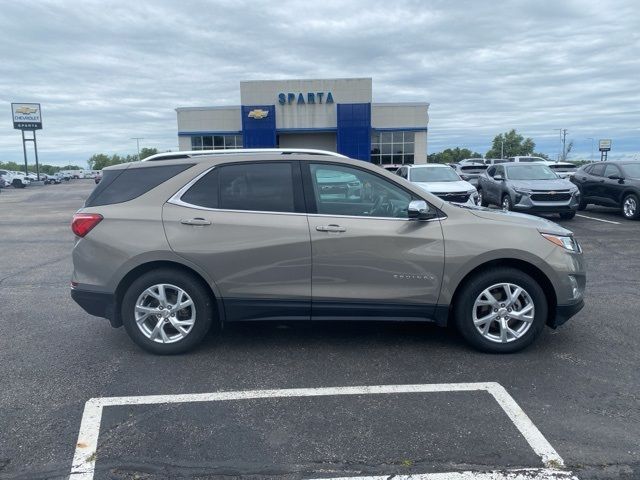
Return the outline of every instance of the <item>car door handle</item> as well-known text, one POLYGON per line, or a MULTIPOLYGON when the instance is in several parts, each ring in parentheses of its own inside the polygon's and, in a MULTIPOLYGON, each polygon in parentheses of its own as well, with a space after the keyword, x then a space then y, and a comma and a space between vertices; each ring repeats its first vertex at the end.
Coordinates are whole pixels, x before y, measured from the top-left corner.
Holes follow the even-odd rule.
POLYGON ((181 219, 179 223, 186 225, 198 226, 202 226, 211 225, 211 221, 205 219, 200 217, 196 217, 198 218, 185 219, 181 219))
POLYGON ((322 232, 334 232, 332 233, 346 232, 346 228, 335 224, 329 224, 331 225, 326 225, 316 226, 316 230, 322 232))

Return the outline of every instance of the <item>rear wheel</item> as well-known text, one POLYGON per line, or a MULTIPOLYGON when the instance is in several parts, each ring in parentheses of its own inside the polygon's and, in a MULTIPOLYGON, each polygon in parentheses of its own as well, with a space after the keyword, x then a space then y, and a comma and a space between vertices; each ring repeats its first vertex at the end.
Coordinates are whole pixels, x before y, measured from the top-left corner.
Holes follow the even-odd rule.
POLYGON ((504 196, 503 194, 501 206, 504 211, 508 211, 512 210, 512 203, 510 195, 506 194, 504 196))
POLYGON ((478 192, 479 200, 478 198, 479 203, 482 207, 486 207, 488 206, 488 202, 486 200, 482 189, 480 188, 478 188, 478 192))
POLYGON ((622 213, 625 218, 630 219, 638 219, 640 216, 640 203, 638 197, 634 194, 629 194, 624 197, 622 204, 622 213))
POLYGON ((124 326, 131 339, 142 348, 155 354, 173 354, 182 353, 192 349, 200 343, 209 330, 212 323, 213 311, 213 300, 207 290, 198 279, 180 270, 162 269, 144 274, 133 282, 126 291, 122 301, 121 312, 124 326))
POLYGON ((522 271, 511 268, 499 268, 477 274, 464 284, 460 293, 456 295, 459 300, 455 306, 454 315, 457 328, 465 339, 474 347, 485 352, 500 353, 508 353, 520 350, 531 344, 538 336, 544 327, 548 310, 547 300, 541 287, 534 279, 522 271))

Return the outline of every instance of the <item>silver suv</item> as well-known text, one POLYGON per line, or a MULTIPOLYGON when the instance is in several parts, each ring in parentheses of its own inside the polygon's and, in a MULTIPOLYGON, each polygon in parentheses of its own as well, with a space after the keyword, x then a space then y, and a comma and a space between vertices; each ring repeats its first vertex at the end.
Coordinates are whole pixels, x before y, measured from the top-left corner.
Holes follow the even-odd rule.
POLYGON ((368 163, 325 152, 275 150, 277 151, 183 152, 156 155, 146 161, 105 168, 103 178, 72 221, 75 238, 71 297, 90 314, 108 318, 114 327, 123 325, 133 341, 147 350, 161 354, 181 353, 197 346, 211 327, 242 320, 358 320, 431 321, 443 326, 452 322, 471 345, 488 352, 513 352, 530 344, 547 324, 555 329, 582 308, 586 274, 581 249, 571 232, 545 219, 448 203, 405 180, 368 163))

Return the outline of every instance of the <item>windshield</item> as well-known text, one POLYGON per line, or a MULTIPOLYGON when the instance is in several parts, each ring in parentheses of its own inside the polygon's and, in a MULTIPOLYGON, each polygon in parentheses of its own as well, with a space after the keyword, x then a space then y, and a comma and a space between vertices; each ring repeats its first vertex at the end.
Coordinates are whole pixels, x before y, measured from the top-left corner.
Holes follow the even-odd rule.
POLYGON ((513 165, 506 169, 508 178, 512 180, 549 180, 558 178, 554 172, 545 165, 513 165))
POLYGON ((623 169, 624 167, 625 176, 630 177, 628 178, 640 179, 640 163, 636 163, 638 164, 624 164, 623 169))
POLYGON ((412 168, 409 172, 409 180, 413 182, 450 182, 459 181, 460 178, 456 172, 450 168, 432 167, 424 167, 422 168, 412 168))

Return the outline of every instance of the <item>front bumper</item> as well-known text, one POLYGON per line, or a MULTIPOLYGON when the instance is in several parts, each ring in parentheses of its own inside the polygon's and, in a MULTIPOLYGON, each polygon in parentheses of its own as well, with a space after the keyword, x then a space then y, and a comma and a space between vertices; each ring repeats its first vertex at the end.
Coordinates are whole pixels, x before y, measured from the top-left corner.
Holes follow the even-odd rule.
POLYGON ((556 213, 573 212, 577 210, 579 203, 579 195, 572 195, 569 200, 557 201, 533 201, 529 195, 516 192, 512 195, 513 205, 512 209, 523 212, 544 213, 556 213))
POLYGON ((77 289, 72 287, 71 290, 71 297, 84 311, 91 315, 108 319, 113 327, 120 327, 122 324, 116 309, 115 295, 110 293, 98 292, 77 289))
POLYGON ((549 319, 548 324, 550 327, 555 328, 563 324, 580 311, 584 306, 584 299, 581 299, 577 302, 572 304, 564 305, 557 305, 555 311, 555 315, 549 319))

